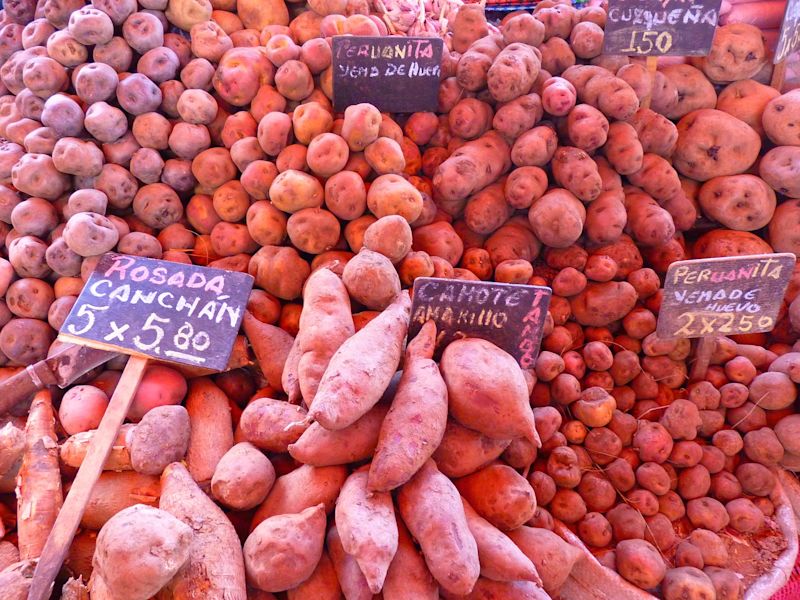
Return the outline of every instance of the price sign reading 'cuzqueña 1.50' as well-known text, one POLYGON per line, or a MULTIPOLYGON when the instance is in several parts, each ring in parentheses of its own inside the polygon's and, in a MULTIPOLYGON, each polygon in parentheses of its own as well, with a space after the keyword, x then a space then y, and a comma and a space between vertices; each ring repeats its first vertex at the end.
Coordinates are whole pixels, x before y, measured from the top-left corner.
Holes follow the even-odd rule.
POLYGON ((89 346, 216 370, 224 370, 243 317, 243 313, 253 284, 253 278, 247 274, 133 256, 110 253, 103 256, 88 280, 60 331, 61 339, 89 346))
POLYGON ((406 37, 384 37, 334 36, 332 48, 333 86, 334 106, 337 111, 343 111, 350 105, 368 103, 385 112, 407 113, 437 110, 443 43, 442 38, 406 37))
POLYGON ((662 56, 666 55, 689 56, 705 56, 709 52, 718 22, 721 0, 609 0, 603 54, 635 56, 662 56))
POLYGON ((660 338, 691 338, 721 336, 772 331, 797 259, 792 253, 781 253, 679 261, 672 264, 667 273, 664 286, 664 294, 659 313, 657 333, 660 338))
POLYGON ((430 319, 436 322, 438 334, 437 349, 441 349, 454 340, 465 337, 477 337, 490 341, 515 357, 523 368, 533 368, 538 354, 550 301, 552 289, 548 287, 436 278, 417 278, 414 283, 411 321, 409 329, 409 340, 415 337, 424 323, 430 319))

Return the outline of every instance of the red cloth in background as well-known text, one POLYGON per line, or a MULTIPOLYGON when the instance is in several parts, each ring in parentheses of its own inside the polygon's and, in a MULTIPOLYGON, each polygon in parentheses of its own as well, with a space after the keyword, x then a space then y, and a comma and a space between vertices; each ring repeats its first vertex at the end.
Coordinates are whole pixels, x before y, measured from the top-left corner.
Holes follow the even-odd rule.
POLYGON ((793 570, 788 584, 778 592, 772 596, 771 600, 800 600, 800 557, 798 557, 798 561, 793 570))

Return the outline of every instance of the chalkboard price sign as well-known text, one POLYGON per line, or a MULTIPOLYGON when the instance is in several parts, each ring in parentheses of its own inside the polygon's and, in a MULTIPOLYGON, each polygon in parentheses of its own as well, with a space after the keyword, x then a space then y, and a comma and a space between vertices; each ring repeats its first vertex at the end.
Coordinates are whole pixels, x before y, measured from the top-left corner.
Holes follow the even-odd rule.
POLYGON ((659 313, 657 333, 660 338, 687 338, 764 332, 773 330, 796 260, 795 254, 783 253, 680 261, 673 263, 667 272, 664 288, 664 295, 659 313))
POLYGON ((783 61, 791 54, 800 48, 800 0, 789 0, 787 1, 779 39, 773 59, 773 63, 777 64, 783 61))
POLYGON ((702 2, 688 0, 609 0, 609 4, 603 50, 604 54, 635 56, 704 56, 708 54, 718 22, 721 0, 709 0, 702 2))
POLYGON ((220 371, 225 369, 243 317, 243 313, 253 284, 253 278, 247 274, 133 256, 110 253, 103 256, 88 280, 60 331, 60 338, 83 345, 220 371))
POLYGON ((333 40, 333 84, 334 106, 337 111, 342 111, 348 106, 361 103, 371 103, 383 112, 407 113, 436 110, 438 103, 438 92, 440 79, 443 42, 442 38, 335 36, 333 40))
POLYGON ((549 287, 435 278, 417 278, 414 283, 411 323, 409 329, 409 340, 415 336, 425 322, 432 319, 436 322, 438 332, 437 347, 442 348, 455 339, 466 337, 476 337, 488 340, 507 351, 517 359, 523 368, 532 368, 537 358, 552 291, 549 287))

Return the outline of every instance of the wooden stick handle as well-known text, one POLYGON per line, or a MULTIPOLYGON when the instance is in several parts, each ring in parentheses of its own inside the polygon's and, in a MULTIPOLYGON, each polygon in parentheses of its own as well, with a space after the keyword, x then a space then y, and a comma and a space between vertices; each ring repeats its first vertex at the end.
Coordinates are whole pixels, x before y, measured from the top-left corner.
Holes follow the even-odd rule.
POLYGON ((93 488, 99 477, 123 422, 148 362, 147 358, 131 355, 103 417, 93 441, 72 485, 45 545, 35 570, 27 600, 46 600, 50 598, 53 584, 64 561, 88 503, 93 488))
POLYGON ((706 375, 710 361, 712 355, 716 345, 716 336, 701 337, 698 343, 695 356, 695 362, 689 379, 693 382, 703 380, 706 375))
POLYGON ((642 108, 649 109, 651 104, 654 88, 656 83, 655 75, 657 71, 658 58, 655 56, 647 56, 646 63, 647 70, 650 75, 652 81, 650 90, 647 96, 642 99, 641 106, 642 108))
POLYGON ((773 72, 770 85, 777 90, 781 92, 784 82, 786 70, 786 60, 784 60, 773 66, 773 72))

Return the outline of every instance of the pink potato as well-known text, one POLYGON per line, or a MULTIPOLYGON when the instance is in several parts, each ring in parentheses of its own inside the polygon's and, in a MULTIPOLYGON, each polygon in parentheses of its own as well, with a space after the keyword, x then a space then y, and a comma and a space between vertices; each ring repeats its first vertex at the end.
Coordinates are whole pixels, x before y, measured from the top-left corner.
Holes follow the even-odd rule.
POLYGON ((59 421, 66 432, 71 435, 98 428, 109 401, 108 397, 101 389, 88 385, 79 385, 70 389, 64 394, 59 409, 59 421))
POLYGON ((158 365, 154 365, 147 368, 137 390, 128 413, 128 419, 137 423, 150 409, 160 406, 181 404, 187 392, 187 384, 185 378, 177 371, 169 367, 158 365))

